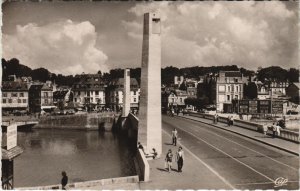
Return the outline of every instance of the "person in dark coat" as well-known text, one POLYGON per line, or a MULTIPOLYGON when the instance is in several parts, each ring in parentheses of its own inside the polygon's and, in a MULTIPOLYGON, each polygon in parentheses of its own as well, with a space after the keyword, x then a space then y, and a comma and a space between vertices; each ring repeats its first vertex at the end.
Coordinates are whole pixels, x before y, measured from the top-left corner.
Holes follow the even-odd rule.
POLYGON ((178 166, 178 172, 182 172, 183 163, 184 159, 184 153, 181 146, 180 146, 176 154, 176 159, 178 166))
POLYGON ((62 181, 61 179, 62 189, 65 190, 67 189, 65 188, 68 183, 68 176, 67 176, 65 171, 62 171, 62 181))

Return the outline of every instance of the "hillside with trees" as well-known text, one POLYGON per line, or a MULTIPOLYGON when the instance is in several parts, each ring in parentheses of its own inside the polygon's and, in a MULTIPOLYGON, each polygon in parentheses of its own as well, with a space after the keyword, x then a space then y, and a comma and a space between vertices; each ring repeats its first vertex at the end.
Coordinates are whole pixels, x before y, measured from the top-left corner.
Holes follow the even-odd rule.
MULTIPOLYGON (((43 82, 50 80, 55 83, 59 85, 66 85, 71 86, 76 80, 75 76, 71 75, 65 75, 52 73, 45 68, 32 69, 26 66, 21 64, 19 60, 15 58, 8 60, 2 59, 2 69, 3 73, 2 78, 3 81, 8 80, 8 75, 16 75, 17 77, 28 76, 32 77, 33 80, 37 80, 43 82)), ((174 76, 184 76, 188 78, 192 78, 199 79, 199 76, 202 76, 208 73, 217 73, 220 71, 241 71, 244 76, 253 76, 255 72, 244 68, 240 68, 236 65, 229 65, 227 66, 215 66, 205 67, 199 66, 180 68, 169 66, 161 69, 162 84, 169 85, 174 84, 174 76)), ((262 68, 258 73, 258 79, 264 82, 266 80, 274 80, 283 81, 288 80, 291 82, 299 82, 299 70, 294 68, 287 70, 277 66, 271 66, 273 67, 262 68)), ((115 78, 119 78, 123 77, 124 73, 124 69, 117 68, 109 71, 109 73, 102 73, 101 70, 95 71, 95 73, 101 74, 103 79, 108 82, 115 78)), ((139 83, 141 78, 141 68, 132 68, 130 70, 132 78, 136 78, 139 83)))

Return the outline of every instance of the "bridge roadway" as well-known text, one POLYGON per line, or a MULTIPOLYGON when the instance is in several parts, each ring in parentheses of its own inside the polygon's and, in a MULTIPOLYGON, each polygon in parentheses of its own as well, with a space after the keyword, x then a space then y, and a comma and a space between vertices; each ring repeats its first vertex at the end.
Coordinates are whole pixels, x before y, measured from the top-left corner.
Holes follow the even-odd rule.
MULTIPOLYGON (((192 152, 194 156, 200 159, 215 171, 235 188, 240 189, 299 189, 299 157, 271 147, 223 130, 214 127, 209 125, 187 119, 167 116, 163 115, 162 120, 163 131, 169 133, 175 128, 177 129, 179 137, 178 139, 185 148, 192 152), (289 183, 280 187, 274 187, 275 180, 281 177, 287 179, 289 183)), ((214 180, 212 180, 210 184, 214 184, 214 180)), ((202 188, 193 188, 197 190, 202 188)), ((183 169, 187 171, 190 169, 183 169)))

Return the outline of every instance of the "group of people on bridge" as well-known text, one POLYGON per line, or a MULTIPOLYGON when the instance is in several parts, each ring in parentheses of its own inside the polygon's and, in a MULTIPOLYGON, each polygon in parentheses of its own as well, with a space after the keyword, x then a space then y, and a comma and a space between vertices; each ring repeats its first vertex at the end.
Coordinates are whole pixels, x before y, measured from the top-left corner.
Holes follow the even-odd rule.
MULTIPOLYGON (((178 166, 177 172, 182 172, 183 163, 184 159, 184 152, 182 147, 180 146, 179 146, 175 156, 175 161, 177 162, 177 166, 178 166)), ((171 172, 172 168, 173 155, 172 150, 173 149, 169 149, 166 155, 165 160, 165 166, 168 172, 171 172)), ((175 127, 174 130, 172 132, 172 144, 173 146, 177 146, 178 133, 175 127)))

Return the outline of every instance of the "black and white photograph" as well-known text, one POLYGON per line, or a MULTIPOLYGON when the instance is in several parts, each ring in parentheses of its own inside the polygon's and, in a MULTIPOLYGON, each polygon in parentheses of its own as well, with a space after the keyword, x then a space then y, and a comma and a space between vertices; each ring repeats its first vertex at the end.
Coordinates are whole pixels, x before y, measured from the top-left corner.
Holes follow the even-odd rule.
POLYGON ((1 29, 1 115, 1 181, 3 190, 258 190, 299 190, 299 143, 300 114, 299 95, 299 1, 118 1, 70 0, 2 0, 1 29))

